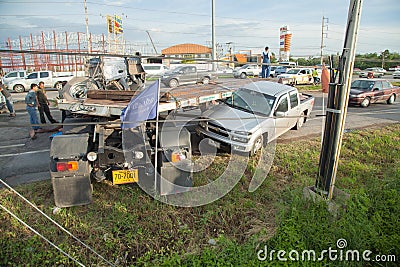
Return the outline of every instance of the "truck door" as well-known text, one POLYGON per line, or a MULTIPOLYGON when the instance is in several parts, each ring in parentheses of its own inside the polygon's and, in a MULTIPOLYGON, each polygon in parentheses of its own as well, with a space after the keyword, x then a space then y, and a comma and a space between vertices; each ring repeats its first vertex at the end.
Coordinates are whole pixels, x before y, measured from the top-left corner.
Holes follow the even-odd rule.
POLYGON ((26 89, 30 89, 30 85, 33 83, 36 83, 37 84, 39 80, 38 77, 38 72, 34 72, 30 74, 29 74, 26 79, 27 81, 28 88, 26 89))
POLYGON ((293 91, 289 92, 289 97, 290 105, 288 113, 288 121, 289 123, 288 127, 289 129, 293 128, 296 124, 299 116, 301 112, 299 102, 298 92, 296 91, 293 91))
POLYGON ((192 66, 188 67, 187 66, 185 73, 186 82, 197 82, 198 80, 197 74, 196 67, 192 66))
POLYGON ((39 81, 43 81, 45 86, 45 87, 49 88, 47 87, 53 87, 54 85, 53 83, 52 85, 52 80, 50 76, 49 72, 45 71, 41 72, 39 72, 39 81))
POLYGON ((289 127, 290 119, 289 117, 288 119, 289 103, 287 95, 286 93, 285 95, 280 98, 277 106, 274 113, 275 127, 275 136, 277 137, 281 135, 287 131, 289 127))

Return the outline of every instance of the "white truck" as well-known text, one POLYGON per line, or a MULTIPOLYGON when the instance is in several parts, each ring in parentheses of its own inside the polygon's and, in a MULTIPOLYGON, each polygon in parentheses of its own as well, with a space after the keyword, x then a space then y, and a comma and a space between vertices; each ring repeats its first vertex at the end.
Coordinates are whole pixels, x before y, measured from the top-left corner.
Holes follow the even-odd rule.
POLYGON ((16 79, 21 79, 25 77, 27 73, 25 70, 17 70, 15 71, 11 71, 7 73, 7 74, 2 77, 2 82, 3 84, 7 84, 16 79))
POLYGON ((280 81, 281 83, 286 84, 293 85, 308 84, 312 84, 314 81, 312 74, 312 69, 310 68, 295 68, 288 70, 286 73, 278 75, 277 77, 280 81))
POLYGON ((300 94, 296 88, 278 83, 265 81, 260 81, 247 84, 233 93, 232 96, 222 101, 202 114, 201 121, 196 129, 197 133, 202 137, 208 138, 209 144, 218 148, 230 147, 232 151, 248 153, 253 156, 260 148, 283 134, 293 128, 300 129, 311 113, 314 103, 314 97, 306 94, 300 94))
POLYGON ((45 87, 50 88, 55 88, 61 90, 64 85, 75 76, 71 74, 57 76, 59 75, 51 71, 36 71, 27 75, 26 77, 22 78, 15 79, 4 85, 8 88, 8 90, 20 93, 21 92, 28 91, 30 90, 30 86, 33 82, 37 84, 43 80, 45 87))
POLYGON ((246 64, 239 68, 235 68, 233 71, 233 74, 234 78, 239 78, 244 79, 248 77, 249 76, 258 76, 262 69, 256 64, 246 64))

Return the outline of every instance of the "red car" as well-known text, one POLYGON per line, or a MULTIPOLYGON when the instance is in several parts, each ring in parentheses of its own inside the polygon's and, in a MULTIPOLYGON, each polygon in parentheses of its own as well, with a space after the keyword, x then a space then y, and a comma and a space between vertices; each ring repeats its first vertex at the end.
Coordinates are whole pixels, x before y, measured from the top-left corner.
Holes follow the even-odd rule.
POLYGON ((368 107, 372 103, 380 101, 385 101, 389 104, 393 104, 397 98, 400 94, 400 87, 396 87, 392 85, 389 81, 382 79, 360 79, 352 82, 351 87, 349 100, 349 104, 358 105, 362 107, 368 107))

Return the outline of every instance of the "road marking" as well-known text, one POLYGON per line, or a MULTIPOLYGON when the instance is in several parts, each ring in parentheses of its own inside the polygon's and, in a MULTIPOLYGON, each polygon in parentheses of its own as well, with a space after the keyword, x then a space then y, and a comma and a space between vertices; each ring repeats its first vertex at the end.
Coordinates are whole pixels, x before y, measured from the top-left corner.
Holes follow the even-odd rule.
POLYGON ((10 154, 6 154, 0 155, 0 158, 6 157, 10 157, 22 155, 34 154, 39 153, 47 152, 51 151, 48 149, 44 149, 46 150, 31 151, 18 153, 10 154))
POLYGON ((14 145, 0 146, 0 149, 7 148, 16 147, 25 146, 25 144, 16 144, 14 145))

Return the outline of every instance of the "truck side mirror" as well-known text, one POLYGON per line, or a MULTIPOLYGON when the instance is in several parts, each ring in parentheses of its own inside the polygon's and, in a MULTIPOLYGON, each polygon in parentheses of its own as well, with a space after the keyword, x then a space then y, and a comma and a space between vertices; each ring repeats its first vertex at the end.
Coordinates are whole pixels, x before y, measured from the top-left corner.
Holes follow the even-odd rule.
POLYGON ((276 117, 285 117, 285 112, 280 111, 276 111, 275 114, 276 117))

